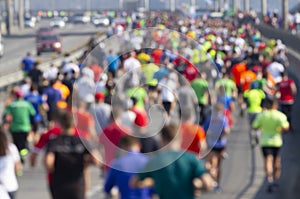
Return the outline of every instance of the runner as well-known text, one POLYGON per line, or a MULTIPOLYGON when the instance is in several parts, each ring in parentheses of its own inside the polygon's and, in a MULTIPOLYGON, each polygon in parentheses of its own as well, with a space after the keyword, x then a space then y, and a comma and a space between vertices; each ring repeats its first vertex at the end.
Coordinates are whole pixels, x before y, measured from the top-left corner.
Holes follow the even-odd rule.
POLYGON ((229 134, 230 130, 227 117, 225 115, 224 104, 218 103, 214 105, 212 114, 210 118, 207 118, 203 126, 206 132, 207 148, 212 149, 209 153, 206 158, 206 167, 213 179, 217 182, 217 186, 215 188, 215 192, 222 192, 221 185, 221 171, 222 159, 226 156, 227 136, 229 134))
POLYGON ((206 74, 204 73, 198 73, 198 78, 191 82, 191 87, 193 88, 198 100, 198 103, 200 111, 200 115, 199 124, 202 125, 208 115, 207 116, 207 111, 210 97, 209 96, 208 83, 206 80, 206 74))
POLYGON ((276 85, 277 87, 277 91, 280 97, 279 98, 279 103, 281 112, 283 112, 287 117, 288 121, 290 125, 290 130, 292 131, 294 130, 292 125, 291 122, 291 116, 292 108, 294 103, 297 90, 295 83, 292 79, 288 77, 287 72, 285 72, 281 74, 282 76, 282 80, 276 85))
POLYGON ((75 136, 75 126, 73 120, 73 116, 70 112, 66 112, 61 115, 61 119, 62 135, 49 141, 46 152, 45 159, 45 167, 47 171, 53 173, 53 193, 54 199, 64 199, 68 198, 77 199, 85 199, 85 187, 84 170, 90 163, 94 163, 95 165, 100 166, 100 155, 85 139, 75 136))
POLYGON ((112 162, 111 167, 108 172, 105 180, 104 187, 105 192, 109 195, 111 195, 111 191, 113 187, 117 187, 120 193, 120 197, 118 198, 125 199, 151 199, 151 188, 144 188, 138 189, 129 187, 129 182, 132 176, 143 168, 148 161, 147 156, 140 154, 141 146, 139 139, 131 136, 125 136, 120 139, 119 146, 121 150, 121 156, 112 162))
MULTIPOLYGON (((10 199, 15 199, 15 196, 17 191, 19 187, 16 175, 21 175, 22 173, 22 165, 17 147, 12 143, 10 143, 3 129, 1 127, 0 132, 0 164, 1 162, 0 171, 0 185, 4 190, 4 191, 8 193, 10 199)), ((5 198, 4 197, 2 198, 3 195, 0 194, 1 199, 5 198)))
POLYGON ((25 58, 22 59, 21 65, 21 69, 24 73, 25 77, 26 76, 28 72, 32 69, 35 61, 33 60, 32 55, 30 52, 28 52, 25 58))
POLYGON ((283 144, 283 141, 281 136, 281 132, 287 131, 289 128, 289 124, 287 118, 284 114, 277 110, 278 106, 277 102, 274 100, 267 100, 265 103, 265 108, 268 109, 264 111, 257 116, 252 125, 255 130, 260 130, 261 132, 260 141, 260 145, 262 149, 262 153, 264 158, 264 162, 266 178, 268 183, 267 190, 269 193, 273 192, 278 185, 278 181, 281 173, 281 167, 280 150, 283 144))
POLYGON ((131 185, 135 187, 146 187, 152 184, 149 178, 153 180, 154 186, 154 191, 159 195, 160 199, 180 198, 189 199, 194 199, 194 193, 195 187, 193 183, 195 179, 199 179, 202 181, 204 188, 211 189, 212 185, 212 180, 206 172, 204 167, 204 163, 198 160, 195 155, 187 152, 183 152, 178 148, 180 141, 176 135, 178 129, 175 125, 164 126, 161 132, 161 139, 164 149, 164 151, 156 156, 150 160, 137 176, 134 176, 131 181, 131 185), (166 162, 171 159, 175 161, 166 162), (185 163, 189 162, 189 164, 185 163))
POLYGON ((190 108, 183 108, 182 111, 182 122, 180 126, 181 134, 182 134, 181 143, 181 149, 193 153, 199 158, 203 155, 205 154, 207 147, 206 142, 205 133, 202 127, 196 124, 194 124, 194 120, 192 114, 192 112, 190 108))
POLYGON ((14 143, 17 147, 19 151, 21 158, 21 159, 24 164, 24 158, 28 153, 29 151, 27 138, 29 133, 31 129, 31 126, 30 117, 32 117, 36 114, 33 106, 28 102, 24 100, 22 94, 20 90, 16 90, 14 94, 16 100, 14 101, 5 108, 5 114, 6 116, 10 115, 12 119, 11 118, 10 126, 10 130, 13 140, 14 143))
MULTIPOLYGON (((251 85, 251 86, 250 90, 245 91, 244 94, 245 101, 247 105, 248 109, 247 107, 249 125, 251 126, 254 120, 259 113, 262 112, 262 105, 263 101, 266 97, 264 93, 260 88, 259 90, 259 83, 257 82, 253 82, 251 85)), ((256 145, 259 143, 258 136, 259 131, 252 131, 251 127, 250 130, 250 142, 252 146, 256 145)))

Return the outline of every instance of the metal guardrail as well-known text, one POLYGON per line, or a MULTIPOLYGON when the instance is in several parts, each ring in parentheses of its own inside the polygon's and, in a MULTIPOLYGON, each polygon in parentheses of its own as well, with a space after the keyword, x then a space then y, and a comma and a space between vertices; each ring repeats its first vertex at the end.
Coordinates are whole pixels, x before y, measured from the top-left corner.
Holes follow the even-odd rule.
MULTIPOLYGON (((7 90, 7 87, 18 84, 19 83, 24 79, 24 76, 23 71, 19 70, 19 71, 14 72, 0 77, 0 91, 4 91, 7 90)), ((76 60, 75 59, 82 55, 82 53, 86 50, 90 40, 88 40, 85 42, 73 49, 69 52, 70 56, 68 57, 72 60, 76 60)), ((50 64, 54 64, 56 66, 60 66, 63 60, 64 60, 64 56, 62 55, 52 60, 48 60, 44 62, 39 65, 39 68, 43 71, 49 68, 50 64)), ((91 38, 98 38, 98 40, 102 40, 106 38, 106 36, 105 31, 100 31, 92 36, 91 38)))

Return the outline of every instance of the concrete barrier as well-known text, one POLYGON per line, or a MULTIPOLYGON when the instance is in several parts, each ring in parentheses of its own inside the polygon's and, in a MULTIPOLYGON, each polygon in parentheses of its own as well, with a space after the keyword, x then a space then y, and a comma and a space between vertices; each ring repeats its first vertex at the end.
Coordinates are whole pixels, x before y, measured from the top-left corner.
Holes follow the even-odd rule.
POLYGON ((296 35, 291 34, 290 32, 285 30, 279 29, 274 28, 269 26, 265 24, 259 24, 254 26, 261 32, 263 36, 269 39, 273 38, 276 39, 280 39, 288 48, 293 50, 297 52, 298 53, 300 53, 300 37, 296 35))

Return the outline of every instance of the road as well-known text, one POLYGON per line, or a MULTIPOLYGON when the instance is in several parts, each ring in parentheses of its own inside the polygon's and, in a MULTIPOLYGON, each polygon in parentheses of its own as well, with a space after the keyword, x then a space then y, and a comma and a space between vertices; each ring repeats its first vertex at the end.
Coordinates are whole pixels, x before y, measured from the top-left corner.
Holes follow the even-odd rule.
MULTIPOLYGON (((4 37, 5 51, 5 55, 0 60, 0 75, 4 75, 10 72, 15 72, 13 71, 19 70, 20 62, 27 52, 32 52, 32 53, 36 59, 35 40, 35 33, 38 27, 43 27, 48 25, 50 21, 43 21, 34 29, 25 29, 24 33, 16 34, 9 37, 4 37)), ((83 25, 85 24, 67 24, 65 28, 59 29, 57 31, 62 37, 62 52, 67 52, 78 47, 88 40, 91 36, 93 34, 100 30, 97 28, 90 24, 83 25)), ((45 61, 51 59, 54 53, 45 53, 41 56, 37 58, 42 60, 40 61, 45 61)))
MULTIPOLYGON (((229 142, 227 150, 229 157, 223 161, 222 184, 223 193, 203 193, 200 198, 205 199, 266 199, 297 199, 300 195, 299 185, 300 181, 300 155, 299 145, 300 135, 298 131, 300 128, 300 123, 296 121, 299 116, 297 110, 300 110, 300 97, 298 93, 293 115, 293 124, 296 130, 292 133, 288 133, 283 136, 285 145, 282 149, 282 176, 280 180, 280 187, 278 191, 272 194, 266 194, 265 189, 264 173, 261 152, 259 147, 251 148, 248 135, 249 127, 247 119, 240 117, 235 113, 236 123, 229 137, 229 142)), ((36 199, 40 198, 49 199, 49 195, 47 191, 45 176, 45 172, 42 166, 42 160, 41 158, 38 165, 35 169, 30 168, 26 164, 23 177, 19 177, 20 188, 16 198, 28 199, 26 198, 36 199)), ((100 199, 104 198, 101 188, 103 181, 97 168, 91 168, 92 183, 92 187, 89 193, 89 199, 100 199)), ((290 56, 290 61, 291 65, 288 69, 292 78, 296 80, 297 87, 299 91, 299 87, 300 74, 298 74, 300 62, 296 59, 290 56)), ((159 117, 152 117, 155 118, 154 124, 159 121, 159 117)))

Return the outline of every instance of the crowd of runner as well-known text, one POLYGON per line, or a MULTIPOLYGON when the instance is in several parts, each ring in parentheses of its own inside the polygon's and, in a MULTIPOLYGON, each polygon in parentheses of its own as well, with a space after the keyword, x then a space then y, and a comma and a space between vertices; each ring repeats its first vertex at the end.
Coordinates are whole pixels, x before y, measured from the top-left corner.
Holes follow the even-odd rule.
POLYGON ((61 66, 52 65, 44 71, 39 70, 39 62, 34 60, 29 52, 22 61, 21 67, 24 72, 24 82, 20 85, 12 88, 7 99, 3 119, 3 128, 0 132, 0 162, 6 157, 10 162, 5 171, 0 167, 0 183, 9 194, 10 198, 14 198, 18 185, 13 168, 17 165, 17 174, 22 175, 21 165, 30 162, 31 166, 35 166, 38 153, 45 149, 44 165, 47 171, 49 188, 52 198, 57 199, 63 198, 82 199, 89 188, 89 164, 94 164, 101 168, 105 180, 104 191, 109 195, 116 195, 112 188, 117 187, 121 198, 150 198, 154 193, 161 198, 193 198, 201 188, 221 192, 221 163, 228 155, 226 151, 228 135, 236 122, 233 113, 239 111, 240 116, 249 118, 249 140, 253 146, 260 144, 265 160, 265 168, 269 192, 275 191, 280 173, 280 160, 279 151, 282 144, 281 132, 291 130, 291 112, 297 90, 294 81, 287 76, 287 68, 289 64, 286 54, 286 46, 279 40, 262 41, 261 34, 250 24, 240 24, 235 20, 226 21, 204 17, 200 19, 192 19, 166 13, 152 13, 146 16, 130 15, 125 16, 127 24, 116 24, 108 29, 109 40, 105 43, 92 44, 79 60, 70 60, 67 55, 61 66), (154 108, 155 116, 159 115, 163 121, 160 132, 153 132, 153 128, 160 126, 150 122, 149 115, 155 104, 160 104, 159 108, 154 108), (5 135, 8 131, 12 138, 10 144, 5 135), (111 40, 114 45, 107 45, 111 40))

